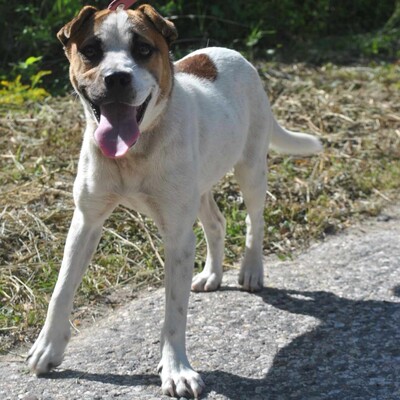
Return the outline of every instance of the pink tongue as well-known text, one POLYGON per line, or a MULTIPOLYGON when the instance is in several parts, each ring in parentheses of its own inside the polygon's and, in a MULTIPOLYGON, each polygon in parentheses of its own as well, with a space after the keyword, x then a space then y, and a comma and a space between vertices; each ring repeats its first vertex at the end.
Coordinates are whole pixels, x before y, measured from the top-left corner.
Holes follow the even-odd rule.
POLYGON ((140 133, 136 118, 136 107, 118 103, 112 103, 100 107, 101 116, 99 124, 94 134, 95 139, 101 150, 104 156, 111 158, 116 158, 124 156, 139 137, 140 133))

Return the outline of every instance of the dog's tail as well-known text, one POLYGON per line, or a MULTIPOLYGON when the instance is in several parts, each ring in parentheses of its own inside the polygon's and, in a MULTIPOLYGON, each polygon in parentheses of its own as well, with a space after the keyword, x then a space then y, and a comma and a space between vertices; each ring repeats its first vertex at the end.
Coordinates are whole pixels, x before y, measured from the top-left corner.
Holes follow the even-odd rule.
POLYGON ((312 155, 321 152, 323 149, 322 145, 319 139, 309 134, 289 131, 280 126, 274 117, 273 129, 270 146, 274 150, 281 153, 295 155, 312 155))

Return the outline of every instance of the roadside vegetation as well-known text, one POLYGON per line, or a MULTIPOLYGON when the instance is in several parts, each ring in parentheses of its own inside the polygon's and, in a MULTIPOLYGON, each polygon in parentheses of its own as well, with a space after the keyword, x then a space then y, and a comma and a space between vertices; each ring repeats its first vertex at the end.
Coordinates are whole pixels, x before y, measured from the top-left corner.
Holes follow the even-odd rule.
MULTIPOLYGON (((333 29, 328 1, 317 2, 327 7, 317 27, 307 28, 314 15, 309 1, 286 21, 268 31, 264 20, 250 7, 244 8, 249 15, 238 17, 242 7, 217 1, 212 7, 199 2, 170 1, 158 7, 180 24, 181 40, 174 49, 179 55, 208 41, 241 49, 257 66, 273 105, 274 112, 282 125, 293 130, 307 131, 321 137, 325 150, 323 154, 309 158, 297 158, 273 154, 269 156, 269 187, 266 197, 265 255, 274 254, 281 258, 289 258, 298 250, 346 228, 361 218, 378 215, 384 205, 399 198, 400 184, 400 71, 398 43, 398 24, 393 23, 400 2, 380 2, 371 32, 360 22, 350 31, 342 15, 342 37, 335 39, 329 29, 333 29), (295 58, 308 62, 287 62, 291 49, 295 58), (348 65, 337 65, 346 60, 348 65)), ((61 261, 65 239, 73 211, 72 190, 84 124, 83 114, 79 102, 66 85, 66 65, 57 43, 47 37, 46 25, 56 30, 80 8, 82 1, 57 0, 47 14, 43 12, 49 3, 38 1, 16 7, 14 17, 26 23, 38 18, 35 43, 36 49, 16 26, 8 33, 19 39, 25 50, 16 55, 5 44, 3 26, 0 31, 6 61, 0 67, 0 352, 9 351, 14 345, 33 340, 42 324, 61 261), (55 61, 51 61, 51 54, 58 54, 55 61)), ((72 322, 78 329, 81 320, 91 316, 96 304, 116 307, 143 287, 161 285, 163 278, 163 248, 155 227, 145 217, 121 207, 106 221, 101 242, 77 295, 72 322), (123 288, 125 298, 111 296, 115 291, 123 288)), ((245 207, 235 180, 230 174, 215 189, 215 197, 228 222, 224 268, 234 268, 244 251, 245 207)), ((195 269, 202 269, 205 257, 205 241, 199 224, 195 229, 198 237, 195 269)), ((287 0, 275 11, 296 10, 294 2, 287 0)), ((263 2, 265 14, 276 2, 263 2)), ((93 0, 92 4, 104 6, 104 2, 93 0)))

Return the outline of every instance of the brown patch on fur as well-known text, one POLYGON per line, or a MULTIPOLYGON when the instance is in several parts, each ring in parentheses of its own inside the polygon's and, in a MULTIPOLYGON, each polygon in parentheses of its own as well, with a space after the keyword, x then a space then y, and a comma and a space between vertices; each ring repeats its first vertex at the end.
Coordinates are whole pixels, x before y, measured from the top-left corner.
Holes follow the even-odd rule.
POLYGON ((79 86, 89 86, 95 80, 99 78, 99 74, 96 63, 84 62, 79 51, 83 44, 89 42, 95 35, 96 31, 111 11, 107 10, 103 10, 99 11, 95 8, 90 6, 86 6, 79 12, 78 16, 64 26, 57 34, 58 39, 63 43, 64 47, 65 53, 70 62, 70 78, 71 82, 77 91, 79 86))
POLYGON ((71 48, 74 43, 80 45, 82 44, 84 40, 90 38, 90 36, 94 35, 95 27, 99 25, 110 12, 109 10, 104 10, 98 11, 95 7, 89 6, 84 6, 78 15, 57 32, 57 37, 64 46, 67 57, 70 59, 71 53, 71 48))
POLYGON ((85 21, 91 17, 98 10, 94 7, 90 6, 84 6, 81 10, 77 16, 59 30, 57 34, 57 37, 64 46, 66 46, 69 40, 74 33, 74 31, 78 31, 85 21))
POLYGON ((204 54, 198 54, 183 59, 175 63, 175 73, 183 73, 192 74, 200 78, 205 79, 212 81, 215 81, 218 75, 218 71, 216 66, 212 60, 208 55, 204 54))
POLYGON ((147 4, 139 6, 138 11, 140 11, 149 18, 149 19, 153 24, 155 28, 159 31, 165 39, 168 45, 177 39, 178 35, 176 28, 172 22, 162 17, 154 8, 147 4))
POLYGON ((173 71, 169 51, 169 45, 177 36, 177 32, 172 22, 168 21, 162 17, 149 5, 144 5, 135 10, 127 10, 130 17, 136 33, 153 45, 156 50, 149 59, 141 61, 137 60, 144 67, 153 75, 161 89, 161 99, 166 97, 171 93, 173 78, 172 80, 173 71))

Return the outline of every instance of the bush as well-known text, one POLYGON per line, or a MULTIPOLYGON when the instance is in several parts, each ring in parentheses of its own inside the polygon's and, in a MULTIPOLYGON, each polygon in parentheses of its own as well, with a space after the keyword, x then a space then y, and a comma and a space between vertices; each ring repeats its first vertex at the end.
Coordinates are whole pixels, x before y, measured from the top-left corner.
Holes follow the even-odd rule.
MULTIPOLYGON (((394 0, 354 0, 350 2, 343 0, 240 0, 229 2, 218 0, 211 2, 203 0, 169 0, 151 2, 162 14, 170 17, 176 25, 180 35, 175 48, 179 54, 194 48, 210 45, 222 45, 240 49, 263 50, 260 56, 266 56, 265 50, 269 50, 269 54, 303 44, 304 48, 308 46, 307 42, 329 36, 344 37, 353 51, 354 44, 349 35, 357 35, 376 32, 387 23, 399 8, 399 2, 394 0)), ((13 82, 17 77, 15 66, 30 55, 41 58, 41 69, 54 71, 51 80, 44 79, 44 85, 53 93, 64 92, 67 85, 67 66, 62 49, 56 38, 56 32, 79 11, 84 4, 91 4, 100 8, 105 8, 110 0, 55 0, 50 2, 45 0, 34 0, 27 2, 18 2, 12 5, 4 0, 0 0, 0 12, 4 20, 0 27, 0 49, 2 56, 0 63, 0 79, 13 82)), ((398 40, 392 40, 398 30, 385 31, 385 39, 380 41, 380 33, 375 36, 368 35, 367 46, 358 44, 360 40, 356 41, 356 52, 363 52, 368 56, 385 55, 391 57, 397 56, 398 40)))

